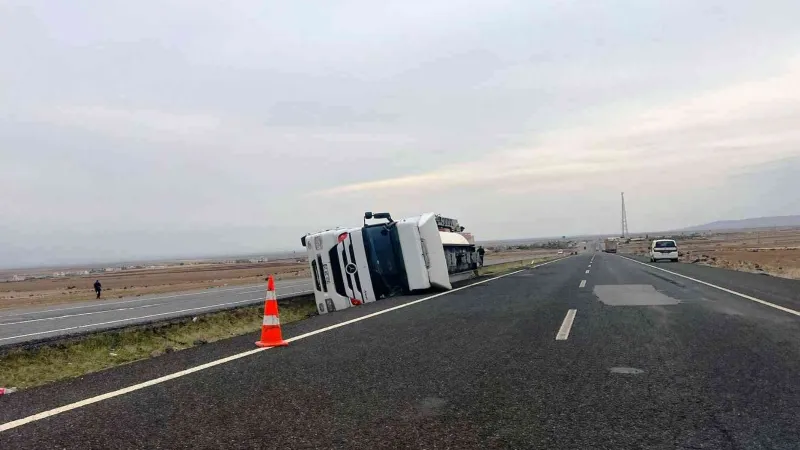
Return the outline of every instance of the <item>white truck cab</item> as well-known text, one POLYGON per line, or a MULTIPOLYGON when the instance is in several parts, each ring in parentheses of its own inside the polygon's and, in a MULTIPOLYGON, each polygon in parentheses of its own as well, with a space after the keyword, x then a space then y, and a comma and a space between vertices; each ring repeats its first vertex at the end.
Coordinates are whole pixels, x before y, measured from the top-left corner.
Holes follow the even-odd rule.
POLYGON ((450 275, 458 272, 477 269, 479 258, 472 237, 454 220, 428 213, 395 221, 388 213, 368 213, 364 214, 364 226, 356 228, 337 228, 303 236, 300 241, 307 250, 317 309, 322 314, 339 310, 386 298, 432 288, 446 290, 451 289, 450 275), (388 222, 367 224, 367 220, 385 220, 388 222))
POLYGON ((658 239, 651 242, 649 254, 651 262, 657 262, 661 260, 667 260, 677 262, 679 258, 679 255, 677 245, 674 240, 666 239, 658 239))

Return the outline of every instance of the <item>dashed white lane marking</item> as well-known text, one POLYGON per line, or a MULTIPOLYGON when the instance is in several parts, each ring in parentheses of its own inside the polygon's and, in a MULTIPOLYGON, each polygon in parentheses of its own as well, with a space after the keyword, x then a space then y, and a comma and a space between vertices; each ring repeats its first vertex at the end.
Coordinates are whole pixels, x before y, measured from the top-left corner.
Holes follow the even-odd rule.
MULTIPOLYGON (((160 313, 114 320, 110 321, 95 323, 44 331, 0 338, 1 341, 36 336, 55 333, 60 333, 79 330, 107 325, 122 323, 131 321, 184 313, 194 311, 199 311, 219 307, 230 306, 245 303, 252 303, 263 299, 260 297, 256 298, 239 301, 217 304, 200 307, 177 310, 160 313)), ((310 293, 314 291, 302 292, 305 293, 310 293)), ((279 294, 278 298, 282 298, 279 294)))
POLYGON ((584 288, 585 287, 587 282, 586 280, 582 280, 579 286, 580 288, 584 288))
POLYGON ((735 291, 694 278, 648 264, 620 255, 623 258, 639 264, 677 276, 683 278, 711 287, 746 299, 755 302, 795 315, 800 317, 800 311, 798 311, 772 303, 735 291))
POLYGON ((591 271, 587 269, 585 272, 587 274, 591 273, 589 272, 591 271))
MULTIPOLYGON (((164 376, 141 383, 49 410, 17 420, 0 424, 0 432, 5 431, 49 417, 105 400, 116 397, 181 377, 274 348, 275 347, 263 347, 237 354, 164 376)), ((524 269, 484 280, 400 305, 363 316, 287 339, 286 342, 292 342, 342 327, 397 310, 472 287, 522 272, 524 269)), ((532 269, 566 259, 569 257, 554 260, 530 267, 532 269)))
POLYGON ((569 336, 576 315, 577 309, 570 309, 567 313, 557 334, 555 340, 567 340, 569 336))

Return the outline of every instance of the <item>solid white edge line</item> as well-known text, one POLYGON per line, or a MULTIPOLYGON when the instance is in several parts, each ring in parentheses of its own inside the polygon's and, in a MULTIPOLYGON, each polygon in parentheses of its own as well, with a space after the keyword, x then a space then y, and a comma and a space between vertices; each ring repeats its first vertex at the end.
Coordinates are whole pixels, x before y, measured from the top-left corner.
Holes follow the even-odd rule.
POLYGON ((567 340, 569 336, 574 320, 576 315, 577 309, 569 309, 556 336, 555 340, 567 340))
POLYGON ((585 287, 586 285, 586 280, 582 280, 579 286, 581 288, 585 287))
POLYGON ((158 384, 196 372, 254 354, 274 347, 263 347, 234 355, 198 366, 151 380, 135 385, 80 401, 49 410, 21 419, 5 423, 0 425, 0 432, 6 431, 23 425, 65 412, 125 394, 154 385, 158 384))
MULTIPOLYGON (((407 307, 419 303, 445 295, 477 285, 518 273, 527 269, 523 269, 510 273, 484 280, 444 292, 428 297, 410 302, 363 316, 358 318, 347 321, 324 328, 291 338, 285 340, 291 342, 302 339, 347 325, 354 323, 392 311, 407 307)), ((530 267, 532 269, 569 258, 565 257, 550 261, 530 267)))
POLYGON ((800 311, 795 310, 772 303, 729 289, 717 285, 684 275, 661 268, 627 257, 621 255, 617 255, 622 258, 633 262, 683 278, 726 292, 736 296, 774 308, 800 317, 800 311))
MULTIPOLYGON (((65 412, 152 386, 238 359, 249 356, 275 347, 263 347, 237 354, 164 376, 104 394, 96 396, 6 423, 0 424, 0 432, 5 431, 33 422, 65 412)), ((478 285, 516 274, 528 269, 532 269, 566 259, 567 257, 549 261, 544 263, 477 282, 424 298, 383 310, 327 327, 287 339, 286 342, 293 342, 328 331, 394 311, 478 285)))

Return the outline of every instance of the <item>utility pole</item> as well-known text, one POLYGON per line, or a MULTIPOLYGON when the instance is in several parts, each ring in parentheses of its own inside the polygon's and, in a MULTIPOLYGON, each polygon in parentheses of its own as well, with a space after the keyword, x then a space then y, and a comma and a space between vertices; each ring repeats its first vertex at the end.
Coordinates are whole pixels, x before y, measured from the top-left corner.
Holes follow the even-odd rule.
POLYGON ((621 194, 621 222, 622 234, 621 236, 624 240, 629 234, 626 210, 624 195, 624 191, 621 194))

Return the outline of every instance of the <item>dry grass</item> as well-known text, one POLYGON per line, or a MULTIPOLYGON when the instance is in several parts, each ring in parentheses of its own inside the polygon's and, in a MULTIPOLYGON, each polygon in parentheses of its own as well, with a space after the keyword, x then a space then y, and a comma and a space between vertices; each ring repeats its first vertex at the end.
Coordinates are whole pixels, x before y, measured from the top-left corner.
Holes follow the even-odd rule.
MULTIPOLYGON (((190 318, 174 323, 158 326, 135 328, 93 334, 60 344, 47 345, 32 349, 16 349, 0 356, 0 387, 29 388, 63 379, 76 377, 154 356, 232 337, 252 333, 256 336, 263 319, 263 306, 253 306, 213 313, 198 317, 196 322, 190 318)), ((309 300, 281 306, 280 312, 282 324, 301 320, 316 312, 314 302, 309 300)))
POLYGON ((556 254, 557 250, 549 249, 542 249, 522 250, 514 249, 516 250, 487 251, 485 257, 487 262, 494 260, 502 260, 511 258, 528 259, 533 259, 548 256, 552 256, 556 254))
POLYGON ((502 273, 524 268, 534 264, 545 262, 548 260, 553 259, 552 257, 541 257, 543 258, 532 259, 534 260, 528 259, 483 267, 477 270, 477 274, 480 276, 484 276, 502 273))

